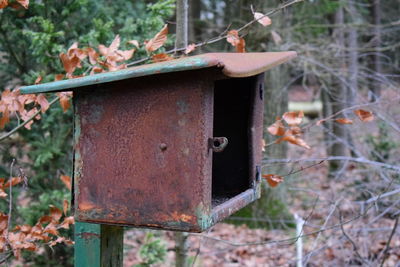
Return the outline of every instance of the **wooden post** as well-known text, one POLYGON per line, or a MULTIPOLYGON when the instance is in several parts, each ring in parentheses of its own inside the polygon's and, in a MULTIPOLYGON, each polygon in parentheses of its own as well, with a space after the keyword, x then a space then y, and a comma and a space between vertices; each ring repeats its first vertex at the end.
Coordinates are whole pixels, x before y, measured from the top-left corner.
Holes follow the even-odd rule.
POLYGON ((75 267, 123 267, 123 227, 117 226, 104 225, 87 223, 80 222, 76 222, 75 227, 75 267))

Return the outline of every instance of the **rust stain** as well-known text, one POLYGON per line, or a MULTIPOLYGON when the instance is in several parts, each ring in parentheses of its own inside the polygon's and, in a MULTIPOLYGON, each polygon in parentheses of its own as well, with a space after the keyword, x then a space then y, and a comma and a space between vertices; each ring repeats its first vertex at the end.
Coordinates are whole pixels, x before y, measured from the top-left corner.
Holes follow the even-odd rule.
POLYGON ((79 234, 81 237, 81 238, 86 239, 96 238, 100 238, 100 235, 99 234, 87 232, 84 232, 79 234))

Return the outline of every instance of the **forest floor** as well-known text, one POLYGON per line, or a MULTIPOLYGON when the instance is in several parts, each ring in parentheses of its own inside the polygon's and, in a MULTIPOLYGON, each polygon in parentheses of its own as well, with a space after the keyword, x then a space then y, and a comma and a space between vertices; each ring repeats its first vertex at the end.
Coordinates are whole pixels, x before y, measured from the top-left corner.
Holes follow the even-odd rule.
MULTIPOLYGON (((400 258, 400 226, 393 231, 395 224, 395 218, 399 216, 400 191, 394 191, 400 182, 398 174, 373 166, 369 166, 349 161, 341 172, 334 178, 328 179, 328 162, 317 163, 308 161, 298 164, 287 164, 280 175, 304 168, 303 171, 285 177, 285 181, 278 186, 285 187, 285 201, 291 214, 296 214, 306 221, 301 232, 307 236, 301 239, 296 239, 296 228, 294 218, 291 227, 283 227, 283 229, 251 229, 245 225, 236 225, 225 223, 219 223, 208 232, 189 235, 189 257, 194 266, 296 266, 296 248, 302 243, 302 266, 381 266, 399 266, 400 258), (390 195, 385 194, 395 192, 390 195)), ((352 132, 354 144, 363 155, 369 155, 372 150, 387 152, 385 163, 396 165, 400 151, 398 141, 389 143, 394 140, 399 140, 399 133, 386 132, 379 131, 379 122, 365 124, 355 120, 354 124, 349 126, 352 132), (391 144, 388 149, 384 142, 391 144)), ((167 247, 166 261, 153 266, 174 266, 175 258, 174 249, 175 245, 173 231, 128 230, 125 235, 125 266, 130 267, 143 261, 138 252, 146 241, 146 236, 151 232, 154 240, 158 240, 167 247)), ((289 145, 288 158, 297 159, 316 159, 326 157, 321 127, 314 127, 305 134, 304 138, 313 149, 307 150, 289 145)), ((393 122, 400 123, 400 104, 394 108, 391 100, 397 96, 388 92, 379 108, 379 114, 383 114, 393 122)), ((306 101, 307 97, 296 91, 295 97, 306 101)), ((255 218, 255 220, 268 220, 268 218, 255 218)))

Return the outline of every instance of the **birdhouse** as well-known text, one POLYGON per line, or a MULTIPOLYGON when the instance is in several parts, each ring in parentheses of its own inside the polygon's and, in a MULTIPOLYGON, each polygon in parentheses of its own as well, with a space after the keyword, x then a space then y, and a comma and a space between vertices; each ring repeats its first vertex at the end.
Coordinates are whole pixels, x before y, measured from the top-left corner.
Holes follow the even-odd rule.
POLYGON ((135 67, 117 71, 26 87, 22 89, 22 93, 73 91, 74 115, 74 210, 76 220, 85 222, 195 232, 201 232, 252 202, 260 197, 261 158, 262 149, 264 93, 264 72, 296 56, 296 52, 274 52, 270 53, 213 53, 135 67))

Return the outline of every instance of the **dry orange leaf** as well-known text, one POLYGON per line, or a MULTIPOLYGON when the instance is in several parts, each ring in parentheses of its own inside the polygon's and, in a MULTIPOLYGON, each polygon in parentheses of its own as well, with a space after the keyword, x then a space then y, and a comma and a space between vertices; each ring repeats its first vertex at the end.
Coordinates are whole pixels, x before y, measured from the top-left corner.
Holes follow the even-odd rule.
POLYGON ((277 120, 277 121, 268 127, 267 129, 270 134, 278 136, 283 136, 285 133, 285 128, 281 120, 277 120))
POLYGON ((278 175, 272 174, 266 174, 262 175, 263 179, 264 177, 268 183, 271 187, 275 187, 279 184, 284 181, 283 177, 278 175))
POLYGON ((295 126, 299 125, 301 123, 304 116, 304 115, 303 111, 297 111, 299 112, 293 111, 295 112, 285 112, 282 117, 286 122, 287 123, 292 126, 294 125, 295 126))
POLYGON ((42 80, 42 76, 39 75, 35 81, 34 84, 39 84, 42 80))
POLYGON ((288 132, 284 133, 287 135, 300 136, 303 132, 301 128, 297 126, 291 126, 289 130, 286 131, 288 132))
POLYGON ((0 0, 0 9, 2 9, 8 6, 8 0, 0 0))
POLYGON ((56 74, 54 80, 55 81, 63 80, 65 76, 64 74, 56 74))
POLYGON ((5 192, 3 189, 0 189, 0 198, 5 198, 9 195, 6 193, 5 192))
POLYGON ((189 45, 188 45, 185 50, 184 53, 187 54, 188 54, 195 50, 196 46, 194 43, 189 45))
POLYGON ((72 76, 72 74, 75 70, 80 64, 80 59, 76 56, 75 55, 71 58, 66 54, 65 53, 61 53, 60 56, 60 58, 63 64, 64 69, 66 72, 68 77, 72 76))
POLYGON ((60 177, 61 180, 70 191, 71 189, 71 178, 70 176, 62 175, 60 177))
POLYGON ((53 223, 49 223, 51 224, 48 224, 45 228, 43 232, 46 233, 53 234, 51 235, 59 236, 59 232, 58 232, 56 227, 53 223))
POLYGON ((69 225, 74 224, 74 217, 72 216, 68 216, 70 217, 66 217, 62 223, 61 223, 59 227, 65 229, 69 229, 69 225))
POLYGON ((146 51, 150 53, 162 47, 167 40, 168 29, 168 25, 166 23, 161 30, 150 40, 146 43, 145 47, 146 51))
POLYGON ((133 57, 133 55, 136 50, 137 49, 133 49, 129 50, 121 51, 123 50, 117 50, 116 53, 124 59, 122 60, 128 60, 133 57))
POLYGON ((88 55, 90 64, 95 65, 97 62, 99 56, 98 54, 93 48, 89 47, 87 49, 86 47, 86 52, 88 55))
POLYGON ((296 137, 292 135, 287 135, 282 137, 277 140, 276 141, 277 144, 282 143, 280 142, 286 141, 292 144, 300 146, 304 148, 309 149, 311 148, 303 139, 296 137))
POLYGON ((38 225, 45 223, 48 223, 52 221, 52 217, 48 215, 43 215, 45 216, 40 217, 38 221, 38 225))
POLYGON ((136 40, 131 40, 129 41, 128 42, 128 43, 133 45, 137 47, 138 49, 140 47, 139 42, 136 40))
POLYGON ((244 38, 241 38, 240 37, 239 42, 236 47, 236 52, 240 53, 244 53, 246 52, 245 47, 246 46, 244 38))
POLYGON ((342 124, 353 124, 353 121, 349 119, 345 118, 339 118, 335 119, 335 122, 342 124))
MULTIPOLYGON (((23 181, 21 177, 13 177, 11 180, 11 186, 14 186, 22 182, 23 181)), ((6 189, 10 187, 10 181, 8 181, 4 184, 4 188, 6 189)))
POLYGON ((155 62, 160 62, 167 61, 175 59, 174 58, 165 53, 159 53, 161 54, 157 54, 152 56, 152 60, 155 62))
POLYGON ((374 116, 372 112, 366 110, 360 109, 359 110, 355 110, 354 112, 358 117, 361 121, 365 122, 369 122, 374 120, 374 116))
POLYGON ((230 30, 227 34, 226 38, 227 42, 231 44, 233 46, 237 46, 239 44, 240 40, 239 34, 237 30, 230 30))
POLYGON ((29 4, 29 0, 18 0, 16 1, 26 9, 28 9, 29 4))
POLYGON ((66 215, 68 210, 69 204, 69 202, 68 201, 64 199, 63 204, 63 212, 66 217, 66 215))
POLYGON ((50 205, 50 214, 51 218, 58 222, 61 217, 62 217, 62 211, 58 208, 52 205, 50 205))
POLYGON ((41 112, 44 113, 49 107, 50 106, 49 103, 44 94, 40 94, 36 97, 36 101, 35 102, 41 106, 41 112))
POLYGON ((265 27, 266 26, 270 25, 272 22, 270 18, 262 13, 258 12, 255 12, 254 15, 254 19, 256 19, 259 23, 265 27))
POLYGON ((70 101, 69 100, 72 96, 72 92, 60 92, 56 95, 59 96, 60 100, 60 104, 64 112, 65 112, 69 109, 70 105, 70 101))

